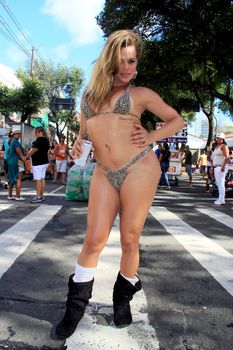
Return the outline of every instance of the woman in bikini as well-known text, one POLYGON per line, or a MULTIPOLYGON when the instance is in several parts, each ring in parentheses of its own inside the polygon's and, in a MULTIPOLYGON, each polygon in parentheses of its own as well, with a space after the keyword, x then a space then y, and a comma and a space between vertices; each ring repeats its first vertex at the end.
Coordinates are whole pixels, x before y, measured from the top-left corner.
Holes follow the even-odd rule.
POLYGON ((122 253, 119 272, 113 290, 114 323, 118 327, 128 326, 132 321, 132 317, 129 303, 135 293, 141 289, 141 282, 137 274, 139 262, 139 239, 161 175, 159 162, 150 145, 154 142, 173 135, 184 126, 183 118, 171 107, 164 102, 157 93, 144 87, 137 87, 131 84, 136 75, 137 64, 142 52, 142 40, 137 34, 129 30, 120 30, 111 34, 94 66, 90 81, 83 95, 81 103, 81 111, 80 134, 74 145, 73 153, 82 154, 82 143, 84 139, 89 139, 93 144, 97 164, 95 168, 91 183, 89 196, 87 229, 82 250, 77 261, 74 274, 69 277, 69 290, 65 315, 56 328, 56 334, 62 338, 67 338, 74 332, 78 323, 82 317, 86 306, 91 298, 95 272, 99 256, 107 241, 116 215, 120 211, 120 237, 122 253), (146 109, 158 116, 167 124, 162 128, 149 132, 142 127, 140 121, 141 115, 146 109))

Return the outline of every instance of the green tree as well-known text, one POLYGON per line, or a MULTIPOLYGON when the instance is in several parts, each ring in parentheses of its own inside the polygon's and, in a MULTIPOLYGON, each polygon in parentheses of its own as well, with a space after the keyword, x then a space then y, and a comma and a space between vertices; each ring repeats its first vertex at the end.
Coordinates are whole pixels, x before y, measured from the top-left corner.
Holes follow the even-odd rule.
MULTIPOLYGON (((45 62, 38 62, 34 65, 33 76, 40 80, 42 86, 44 98, 44 103, 46 107, 50 110, 49 114, 49 118, 56 126, 57 134, 62 133, 65 127, 70 127, 70 125, 73 125, 73 118, 75 114, 75 103, 77 96, 80 92, 81 88, 83 84, 83 71, 76 67, 69 68, 61 65, 56 65, 51 61, 47 63, 45 62), (52 103, 53 99, 61 98, 67 98, 75 102, 70 104, 70 108, 67 110, 58 108, 58 105, 52 103)), ((19 79, 24 79, 25 76, 28 76, 28 72, 21 69, 20 68, 17 72, 19 79)))
POLYGON ((43 91, 40 82, 35 78, 25 77, 22 82, 22 86, 16 89, 9 88, 0 84, 0 111, 7 116, 14 112, 18 112, 21 116, 21 122, 23 122, 28 118, 29 118, 31 114, 37 113, 43 105, 43 91))
POLYGON ((0 112, 4 115, 9 116, 10 112, 11 114, 13 110, 13 105, 12 107, 13 102, 12 99, 13 89, 11 89, 4 85, 0 83, 0 112))
POLYGON ((28 119, 29 119, 32 114, 36 113, 44 106, 43 91, 40 81, 36 78, 34 78, 28 77, 23 80, 23 86, 15 91, 14 98, 14 102, 18 112, 21 112, 21 122, 23 122, 28 119))
POLYGON ((204 112, 208 117, 210 125, 210 133, 208 143, 210 143, 213 136, 213 105, 218 98, 219 108, 225 108, 230 116, 233 104, 232 85, 232 66, 233 61, 232 54, 232 25, 233 19, 232 2, 228 0, 211 0, 204 2, 193 0, 170 0, 166 1, 158 0, 130 0, 126 1, 106 0, 104 9, 96 19, 107 37, 114 30, 125 28, 133 29, 139 32, 145 39, 145 50, 139 69, 140 83, 144 83, 159 92, 165 100, 180 111, 196 111, 198 106, 202 108, 204 112))

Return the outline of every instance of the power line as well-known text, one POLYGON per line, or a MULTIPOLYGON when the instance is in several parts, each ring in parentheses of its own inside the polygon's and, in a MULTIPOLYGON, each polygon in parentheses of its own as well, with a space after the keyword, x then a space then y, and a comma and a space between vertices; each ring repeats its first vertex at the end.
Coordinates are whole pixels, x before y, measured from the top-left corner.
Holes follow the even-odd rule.
POLYGON ((10 36, 11 40, 13 40, 23 51, 26 55, 30 57, 30 53, 28 51, 23 45, 18 38, 17 38, 12 30, 5 20, 4 20, 2 16, 0 16, 0 24, 2 24, 2 25, 6 30, 9 34, 10 35, 6 34, 9 36, 10 36))
POLYGON ((28 50, 20 41, 15 35, 14 33, 4 20, 5 19, 0 19, 0 23, 2 23, 6 29, 10 36, 5 33, 0 32, 7 40, 12 42, 14 44, 16 43, 20 48, 31 60, 31 66, 30 70, 32 74, 32 71, 35 64, 39 67, 39 66, 34 57, 34 54, 38 57, 45 71, 47 70, 47 68, 43 60, 39 54, 38 50, 29 37, 25 32, 23 28, 19 22, 16 17, 7 4, 6 0, 1 0, 1 4, 7 13, 10 18, 26 41, 29 43, 30 47, 30 53, 28 50))
POLYGON ((1 3, 5 10, 13 21, 20 32, 26 40, 30 45, 31 46, 33 47, 34 45, 28 36, 24 31, 24 30, 16 18, 13 13, 10 9, 5 0, 2 0, 1 3))
POLYGON ((17 47, 15 44, 14 40, 6 33, 4 32, 5 31, 0 28, 0 33, 11 43, 16 47, 17 47))

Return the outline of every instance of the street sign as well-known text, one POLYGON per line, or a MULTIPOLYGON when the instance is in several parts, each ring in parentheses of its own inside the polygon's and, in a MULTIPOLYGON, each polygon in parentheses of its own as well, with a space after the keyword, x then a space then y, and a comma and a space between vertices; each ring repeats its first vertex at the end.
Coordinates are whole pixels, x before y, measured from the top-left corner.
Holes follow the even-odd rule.
POLYGON ((50 109, 53 110, 70 110, 74 109, 75 105, 75 99, 71 98, 52 98, 50 101, 50 109))
MULTIPOLYGON (((183 128, 174 135, 175 136, 170 137, 160 140, 160 142, 175 143, 187 143, 187 137, 188 133, 187 131, 188 125, 186 122, 184 127, 185 128, 183 128)), ((162 127, 167 123, 164 122, 157 122, 156 125, 156 129, 158 129, 162 127)))

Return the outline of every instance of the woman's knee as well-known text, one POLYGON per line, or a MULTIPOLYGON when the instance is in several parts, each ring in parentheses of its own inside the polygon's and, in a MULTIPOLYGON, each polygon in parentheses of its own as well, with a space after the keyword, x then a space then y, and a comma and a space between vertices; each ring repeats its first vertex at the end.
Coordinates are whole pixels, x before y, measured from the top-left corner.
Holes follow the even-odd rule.
POLYGON ((139 236, 138 232, 132 230, 121 236, 121 243, 122 251, 126 253, 128 253, 138 251, 139 243, 139 236))
POLYGON ((106 243, 107 240, 105 235, 101 234, 96 233, 98 232, 92 233, 87 232, 84 242, 83 248, 87 254, 100 254, 104 247, 105 247, 106 243))

